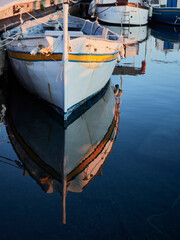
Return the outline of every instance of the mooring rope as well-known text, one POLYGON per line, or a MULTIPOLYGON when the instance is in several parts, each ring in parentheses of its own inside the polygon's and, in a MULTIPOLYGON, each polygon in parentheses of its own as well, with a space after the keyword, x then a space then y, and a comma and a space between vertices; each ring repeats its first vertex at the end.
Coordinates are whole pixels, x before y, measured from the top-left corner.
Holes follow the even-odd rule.
MULTIPOLYGON (((17 37, 21 35, 22 34, 18 34, 17 36, 12 39, 12 40, 7 42, 4 44, 0 44, 0 48, 2 48, 14 41, 19 39, 17 37)), ((13 37, 8 37, 8 38, 1 41, 0 43, 3 41, 7 41, 7 40, 12 38, 13 37)))
MULTIPOLYGON (((21 6, 20 9, 21 9, 30 16, 36 21, 42 24, 44 24, 48 26, 52 26, 51 25, 46 23, 46 22, 40 20, 35 17, 23 8, 21 6)), ((22 13, 21 12, 21 14, 22 14, 22 13)))
POLYGON ((13 160, 9 158, 2 156, 0 156, 1 159, 5 159, 4 160, 0 160, 0 162, 10 165, 19 169, 23 168, 22 167, 20 161, 16 160, 13 160), (11 163, 8 163, 11 162, 12 162, 16 164, 17 165, 15 165, 11 163), (10 162, 6 162, 5 160, 9 161, 10 162))

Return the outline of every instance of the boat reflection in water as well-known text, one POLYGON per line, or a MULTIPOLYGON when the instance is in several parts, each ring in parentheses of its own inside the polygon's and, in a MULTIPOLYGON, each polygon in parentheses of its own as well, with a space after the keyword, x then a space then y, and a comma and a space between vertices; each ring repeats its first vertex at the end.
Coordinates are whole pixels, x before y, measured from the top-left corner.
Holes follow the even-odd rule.
POLYGON ((142 42, 146 40, 148 36, 148 31, 147 26, 138 26, 134 27, 130 26, 125 26, 119 27, 121 26, 106 25, 102 25, 105 26, 107 28, 108 28, 115 33, 120 34, 118 35, 123 36, 123 44, 127 45, 134 44, 142 42))
POLYGON ((117 64, 113 72, 113 75, 137 75, 144 74, 146 69, 146 61, 147 47, 148 31, 147 26, 138 26, 134 27, 130 26, 128 27, 122 26, 124 27, 116 26, 105 26, 107 27, 112 31, 122 36, 122 40, 123 44, 125 47, 124 55, 124 59, 121 59, 121 62, 117 64), (137 64, 135 60, 136 56, 138 56, 140 51, 140 43, 144 42, 145 40, 145 51, 143 59, 141 61, 141 65, 137 67, 137 64))
POLYGON ((172 27, 174 28, 164 25, 157 25, 151 27, 151 34, 154 38, 155 49, 156 49, 155 53, 155 57, 150 60, 153 62, 155 62, 159 64, 178 64, 179 66, 179 61, 177 57, 177 54, 180 50, 180 28, 172 27))
POLYGON ((151 29, 151 35, 155 37, 156 39, 156 48, 161 51, 162 51, 166 54, 169 52, 179 51, 180 49, 180 28, 173 27, 173 28, 168 26, 160 25, 153 25, 151 29))
POLYGON ((63 197, 62 203, 63 207, 63 223, 66 223, 65 204, 66 195, 68 191, 75 192, 81 192, 100 171, 103 164, 104 164, 113 146, 118 131, 120 110, 119 109, 120 102, 117 97, 115 98, 110 82, 107 90, 103 97, 88 110, 65 129, 58 120, 49 115, 32 99, 24 95, 20 96, 19 92, 13 88, 12 96, 9 101, 7 123, 7 127, 8 135, 13 137, 9 137, 14 148, 22 164, 24 171, 24 175, 29 174, 41 187, 46 193, 61 192, 63 197))

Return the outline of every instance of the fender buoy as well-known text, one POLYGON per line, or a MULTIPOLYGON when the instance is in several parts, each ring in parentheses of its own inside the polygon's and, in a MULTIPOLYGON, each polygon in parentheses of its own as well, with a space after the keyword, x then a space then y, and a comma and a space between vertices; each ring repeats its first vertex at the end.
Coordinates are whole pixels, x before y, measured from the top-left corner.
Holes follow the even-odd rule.
POLYGON ((142 61, 141 69, 142 73, 145 73, 146 67, 146 61, 142 61))

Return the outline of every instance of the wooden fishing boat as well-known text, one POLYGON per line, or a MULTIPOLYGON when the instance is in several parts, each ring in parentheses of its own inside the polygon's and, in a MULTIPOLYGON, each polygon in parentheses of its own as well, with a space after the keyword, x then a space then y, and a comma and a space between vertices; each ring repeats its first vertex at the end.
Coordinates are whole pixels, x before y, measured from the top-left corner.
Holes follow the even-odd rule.
POLYGON ((62 115, 65 121, 71 116, 72 112, 102 90, 107 83, 112 73, 118 58, 120 50, 123 46, 119 39, 118 35, 99 25, 99 23, 87 21, 76 17, 68 16, 68 3, 63 3, 63 14, 54 14, 48 22, 46 17, 40 20, 29 21, 24 23, 19 27, 7 32, 3 34, 9 57, 13 68, 21 84, 32 93, 49 103, 55 109, 62 115))
POLYGON ((65 224, 65 198, 68 191, 75 192, 81 192, 90 183, 93 178, 102 172, 102 166, 105 162, 112 148, 118 132, 119 122, 119 107, 120 101, 114 99, 112 88, 109 83, 108 88, 104 96, 100 99, 88 110, 65 129, 61 123, 47 113, 39 104, 35 104, 35 99, 28 97, 26 93, 23 93, 18 89, 13 86, 12 93, 8 101, 7 131, 11 142, 21 162, 18 166, 22 165, 25 175, 29 174, 41 187, 47 193, 59 192, 63 194, 63 221, 65 224))
POLYGON ((110 0, 93 0, 89 8, 89 14, 94 14, 100 21, 111 24, 126 25, 131 25, 135 26, 140 25, 146 25, 148 22, 148 14, 149 8, 148 4, 147 4, 140 0, 116 0, 118 1, 110 0))

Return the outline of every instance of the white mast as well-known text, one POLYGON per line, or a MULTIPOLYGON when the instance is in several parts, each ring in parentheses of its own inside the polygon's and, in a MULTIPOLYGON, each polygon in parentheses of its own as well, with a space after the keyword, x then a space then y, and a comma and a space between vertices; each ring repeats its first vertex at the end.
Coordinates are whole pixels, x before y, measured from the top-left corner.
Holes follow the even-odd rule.
MULTIPOLYGON (((68 0, 64 0, 63 3, 63 72, 64 90, 64 111, 66 111, 67 97, 67 76, 68 58, 68 16, 69 4, 68 0)), ((66 176, 64 176, 64 161, 63 164, 63 177, 62 181, 63 187, 63 192, 62 209, 62 220, 63 224, 66 224, 66 196, 67 192, 66 187, 66 176)))
POLYGON ((68 16, 69 4, 68 0, 64 0, 63 5, 63 73, 64 89, 64 111, 66 111, 67 101, 66 102, 67 96, 67 74, 68 58, 68 16))

